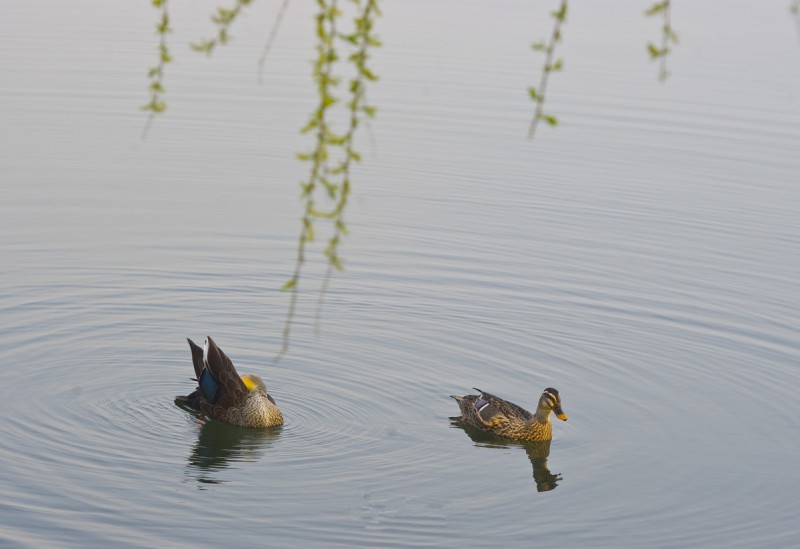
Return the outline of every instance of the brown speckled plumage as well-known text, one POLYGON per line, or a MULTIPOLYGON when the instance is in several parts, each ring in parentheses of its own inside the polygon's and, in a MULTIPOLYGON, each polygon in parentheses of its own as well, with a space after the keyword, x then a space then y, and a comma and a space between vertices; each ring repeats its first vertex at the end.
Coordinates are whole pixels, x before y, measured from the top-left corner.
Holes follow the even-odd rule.
POLYGON ((187 405, 212 418, 235 425, 246 427, 266 427, 283 425, 283 417, 275 402, 268 393, 265 384, 258 376, 250 374, 240 377, 227 355, 208 337, 205 342, 205 348, 201 348, 188 338, 193 364, 199 387, 189 395, 176 397, 176 402, 187 405), (209 392, 207 385, 204 392, 201 376, 211 375, 208 382, 215 391, 209 392))
POLYGON ((451 395, 458 403, 461 413, 460 421, 491 433, 513 439, 533 441, 547 441, 552 439, 552 427, 549 417, 551 412, 555 412, 560 419, 566 421, 567 415, 562 411, 560 395, 556 389, 546 388, 539 400, 536 413, 532 413, 515 404, 475 388, 480 394, 461 396, 451 395))

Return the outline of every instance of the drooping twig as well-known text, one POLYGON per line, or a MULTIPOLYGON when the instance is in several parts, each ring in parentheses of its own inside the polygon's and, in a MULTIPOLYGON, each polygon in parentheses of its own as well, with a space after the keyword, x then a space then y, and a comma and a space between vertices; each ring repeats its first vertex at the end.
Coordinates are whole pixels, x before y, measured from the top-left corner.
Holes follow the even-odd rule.
POLYGON ((275 38, 276 38, 278 30, 289 4, 290 0, 283 0, 272 26, 258 63, 259 67, 259 82, 263 84, 263 75, 265 63, 275 38))
POLYGON ((671 51, 670 44, 674 45, 678 43, 678 36, 674 31, 671 24, 671 4, 670 0, 663 0, 652 5, 645 13, 646 16, 655 16, 661 14, 663 18, 661 44, 660 48, 651 42, 647 44, 647 49, 652 61, 659 60, 659 80, 664 81, 671 75, 667 69, 667 57, 671 51))
POLYGON ((533 44, 532 48, 537 51, 545 51, 545 60, 538 88, 529 87, 528 91, 531 98, 536 104, 535 112, 528 131, 528 138, 533 139, 540 119, 552 126, 559 124, 557 117, 544 113, 543 108, 549 76, 553 71, 559 71, 563 69, 563 58, 553 61, 556 45, 562 38, 561 26, 565 22, 568 9, 568 0, 562 0, 559 9, 550 14, 554 19, 554 28, 548 43, 540 42, 533 44))
POLYGON ((156 115, 166 110, 166 104, 163 98, 165 91, 163 84, 165 68, 166 64, 172 61, 167 42, 167 34, 172 32, 167 4, 167 0, 152 0, 152 5, 160 11, 159 21, 156 25, 156 31, 159 37, 159 43, 158 47, 159 55, 158 64, 148 69, 150 98, 149 102, 140 108, 149 113, 141 138, 145 139, 156 115))
POLYGON ((228 8, 218 7, 216 11, 211 17, 212 22, 218 27, 217 34, 213 38, 203 39, 199 42, 190 44, 192 49, 210 56, 217 45, 226 45, 230 40, 229 28, 242 12, 253 0, 237 0, 233 8, 228 8))
POLYGON ((325 254, 328 260, 328 267, 320 290, 315 321, 315 332, 319 333, 321 309, 334 269, 339 270, 343 268, 338 252, 338 247, 342 236, 347 234, 347 228, 343 216, 350 192, 351 165, 361 160, 360 154, 354 150, 354 139, 356 131, 362 121, 372 118, 376 112, 375 107, 366 103, 366 83, 377 81, 377 76, 368 68, 369 48, 380 46, 380 42, 372 32, 376 17, 380 14, 376 0, 360 0, 354 0, 360 11, 355 20, 354 32, 341 38, 356 47, 356 51, 348 58, 356 70, 356 76, 349 82, 350 101, 346 104, 349 111, 349 123, 341 144, 345 157, 334 170, 340 177, 341 182, 338 191, 338 202, 329 214, 334 224, 334 232, 325 250, 325 254))
POLYGON ((302 132, 307 133, 315 130, 315 149, 310 153, 298 153, 300 160, 312 162, 308 180, 301 183, 302 197, 305 202, 301 231, 298 241, 294 272, 291 277, 283 286, 282 290, 291 292, 289 308, 282 336, 282 347, 273 362, 277 362, 288 350, 291 331, 297 306, 298 285, 305 260, 306 244, 314 240, 314 227, 315 209, 314 205, 315 191, 319 186, 327 184, 325 167, 328 157, 328 146, 332 138, 336 137, 329 128, 328 109, 338 101, 333 94, 333 89, 339 84, 339 79, 333 75, 334 64, 338 57, 335 47, 336 29, 337 18, 340 14, 336 0, 317 0, 319 8, 316 18, 316 25, 318 42, 316 47, 317 57, 314 66, 314 78, 317 84, 319 103, 302 132))
POLYGON ((341 13, 336 0, 317 0, 319 8, 317 16, 317 57, 314 67, 314 78, 317 84, 318 103, 302 132, 315 135, 314 150, 298 154, 298 158, 311 164, 309 178, 301 183, 302 197, 305 203, 294 273, 282 288, 292 293, 283 335, 283 345, 275 361, 286 353, 297 304, 298 286, 305 261, 306 245, 314 239, 316 221, 323 220, 330 222, 333 230, 324 251, 328 266, 317 307, 318 314, 333 271, 344 268, 338 249, 342 238, 347 232, 344 216, 350 193, 352 163, 360 161, 360 155, 354 148, 355 135, 361 122, 375 114, 376 108, 366 103, 366 83, 378 79, 367 65, 370 48, 379 46, 380 42, 373 33, 374 24, 379 13, 378 0, 352 0, 357 10, 352 33, 344 33, 339 30, 337 22, 341 13), (339 59, 338 46, 354 49, 347 58, 354 69, 354 75, 349 81, 347 92, 349 99, 343 106, 347 111, 346 127, 341 133, 332 129, 330 111, 342 102, 334 93, 341 82, 334 69, 339 59), (317 205, 318 194, 322 194, 322 203, 328 203, 329 207, 317 205))

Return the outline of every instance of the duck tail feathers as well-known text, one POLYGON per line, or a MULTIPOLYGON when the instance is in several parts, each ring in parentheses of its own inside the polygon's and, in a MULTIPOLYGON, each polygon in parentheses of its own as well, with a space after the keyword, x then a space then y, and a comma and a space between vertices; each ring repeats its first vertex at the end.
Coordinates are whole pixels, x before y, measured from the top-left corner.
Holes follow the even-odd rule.
POLYGON ((194 343, 191 339, 187 338, 191 351, 193 364, 196 377, 199 381, 202 372, 204 368, 204 353, 203 349, 194 343))

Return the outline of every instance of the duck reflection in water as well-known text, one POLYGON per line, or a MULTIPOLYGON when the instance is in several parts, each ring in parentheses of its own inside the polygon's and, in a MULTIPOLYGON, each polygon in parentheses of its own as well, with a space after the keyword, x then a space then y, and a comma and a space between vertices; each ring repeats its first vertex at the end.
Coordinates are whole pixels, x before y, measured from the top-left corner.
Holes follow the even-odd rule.
MULTIPOLYGON (((199 428, 196 442, 192 448, 188 458, 187 469, 200 484, 218 484, 225 481, 215 477, 215 473, 219 473, 237 462, 257 462, 277 439, 281 430, 281 426, 254 429, 236 426, 210 419, 199 414, 195 416, 199 428)), ((186 406, 176 402, 182 408, 190 410, 186 406)))
POLYGON ((519 447, 524 449, 533 468, 533 477, 538 492, 543 492, 553 490, 563 478, 560 474, 554 474, 550 472, 547 461, 550 451, 551 441, 515 441, 494 435, 463 422, 460 417, 451 417, 451 426, 464 430, 476 446, 491 448, 506 448, 519 447))
POLYGON ((451 419, 455 425, 462 427, 475 442, 481 445, 508 448, 511 444, 524 447, 533 467, 533 474, 539 492, 553 490, 562 477, 550 473, 547 464, 552 436, 551 413, 563 421, 569 419, 562 409, 560 393, 554 388, 548 387, 543 392, 539 399, 535 413, 487 392, 476 389, 478 395, 450 396, 458 402, 461 415, 451 419))

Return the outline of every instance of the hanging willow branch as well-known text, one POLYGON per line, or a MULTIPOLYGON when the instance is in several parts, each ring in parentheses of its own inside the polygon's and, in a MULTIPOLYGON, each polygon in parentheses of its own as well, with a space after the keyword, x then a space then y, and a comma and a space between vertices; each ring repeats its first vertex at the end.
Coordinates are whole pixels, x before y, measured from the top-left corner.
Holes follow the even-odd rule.
POLYGON ((274 21, 258 63, 259 67, 259 81, 263 83, 263 73, 265 64, 275 38, 288 6, 290 0, 283 0, 277 15, 274 21))
POLYGON ((357 50, 347 59, 355 66, 356 76, 351 79, 349 88, 350 100, 347 105, 349 113, 349 124, 342 143, 344 156, 339 165, 331 172, 340 174, 341 185, 339 189, 338 201, 330 216, 334 224, 334 232, 325 249, 325 254, 328 260, 328 267, 320 293, 316 318, 316 325, 318 329, 322 303, 333 273, 334 268, 340 271, 343 267, 337 250, 342 236, 347 234, 347 228, 343 216, 350 192, 350 176, 352 163, 360 161, 360 154, 356 152, 353 145, 356 130, 363 119, 375 117, 376 107, 366 102, 366 83, 377 81, 377 76, 368 68, 369 48, 382 45, 372 31, 376 17, 381 15, 376 0, 356 1, 360 14, 355 19, 355 29, 353 33, 340 37, 354 46, 357 50))
POLYGON ((366 104, 366 83, 376 81, 377 77, 367 65, 371 48, 380 46, 380 42, 373 32, 376 18, 380 15, 377 0, 352 0, 357 12, 352 33, 339 32, 337 25, 342 14, 337 0, 317 0, 317 57, 314 63, 314 80, 317 85, 318 103, 302 132, 314 134, 314 150, 296 155, 300 160, 311 163, 308 179, 300 183, 301 197, 305 203, 294 272, 283 287, 283 291, 291 291, 291 299, 283 333, 283 346, 277 359, 288 350, 291 328, 297 306, 297 288, 306 258, 306 245, 314 240, 314 228, 317 221, 324 220, 332 223, 333 233, 325 248, 325 256, 328 261, 328 272, 321 291, 323 296, 333 270, 342 270, 343 266, 339 251, 342 236, 348 233, 343 214, 350 194, 350 173, 353 162, 357 162, 362 158, 353 146, 356 130, 363 118, 375 116, 375 107, 366 104), (342 80, 334 71, 340 58, 337 47, 341 45, 356 50, 347 57, 356 74, 349 82, 347 93, 350 99, 344 104, 347 111, 347 126, 344 132, 337 132, 332 128, 330 111, 342 101, 335 94, 342 80), (330 205, 319 207, 318 202, 330 205))
POLYGON ((217 34, 213 38, 203 39, 199 42, 191 44, 191 48, 196 51, 211 55, 214 49, 218 45, 226 45, 230 39, 229 28, 242 12, 245 7, 251 4, 253 0, 237 0, 233 8, 228 8, 218 7, 216 12, 211 17, 212 22, 217 26, 217 34))
POLYGON ((172 32, 167 5, 167 0, 152 0, 153 6, 159 10, 159 21, 156 25, 156 31, 159 38, 158 49, 159 53, 158 64, 148 69, 150 99, 148 103, 142 106, 141 109, 150 112, 141 138, 145 138, 155 115, 163 112, 167 108, 164 99, 165 89, 163 85, 164 71, 166 64, 172 61, 167 42, 167 35, 172 32))
POLYGON ((528 138, 533 139, 540 120, 544 120, 548 125, 555 126, 559 123, 557 117, 543 112, 547 86, 550 74, 555 71, 563 70, 563 59, 559 58, 554 61, 554 55, 556 44, 561 41, 562 36, 561 27, 566 20, 568 5, 567 0, 562 0, 559 9, 551 13, 554 20, 553 32, 548 42, 541 41, 532 45, 532 50, 545 52, 545 59, 538 88, 528 87, 529 95, 536 105, 535 112, 529 128, 528 138))
POLYGON ((301 132, 314 134, 314 147, 312 151, 298 154, 298 159, 310 163, 309 177, 301 185, 304 208, 294 273, 282 288, 291 292, 291 300, 283 334, 283 346, 278 358, 288 350, 290 332, 296 309, 298 285, 305 260, 306 246, 315 238, 315 223, 321 219, 332 223, 333 233, 325 247, 328 269, 321 291, 320 307, 333 270, 341 270, 343 266, 339 251, 342 236, 347 233, 344 215, 351 188, 351 166, 360 160, 360 155, 353 146, 357 129, 363 119, 374 116, 376 108, 366 103, 366 83, 378 79, 367 65, 370 49, 381 45, 373 31, 375 20, 380 14, 377 0, 352 0, 357 10, 353 32, 341 33, 337 26, 341 13, 337 0, 317 0, 319 8, 316 18, 317 42, 313 75, 317 86, 318 104, 301 132), (347 126, 343 133, 334 132, 331 122, 331 110, 342 101, 334 95, 342 80, 334 71, 340 58, 337 49, 339 45, 355 49, 347 58, 356 73, 349 81, 347 92, 349 100, 343 105, 347 112, 347 126), (319 201, 330 206, 318 206, 319 201))
POLYGON ((670 15, 671 5, 670 0, 663 0, 652 5, 644 14, 649 17, 662 15, 663 19, 661 46, 659 47, 651 42, 647 44, 647 48, 651 61, 659 60, 659 80, 664 81, 671 75, 667 69, 667 57, 671 51, 670 44, 675 45, 678 43, 678 37, 671 25, 671 19, 670 15))

